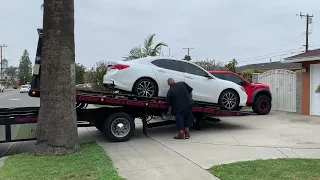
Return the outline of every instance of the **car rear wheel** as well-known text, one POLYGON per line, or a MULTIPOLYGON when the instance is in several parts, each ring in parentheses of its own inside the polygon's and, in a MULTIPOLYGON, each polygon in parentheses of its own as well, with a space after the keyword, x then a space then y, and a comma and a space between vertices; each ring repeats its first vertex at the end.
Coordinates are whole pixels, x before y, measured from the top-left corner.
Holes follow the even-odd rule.
POLYGON ((226 90, 221 93, 219 100, 219 105, 221 105, 223 110, 237 110, 239 108, 239 104, 240 100, 239 97, 235 91, 231 90, 226 90))
POLYGON ((147 78, 143 78, 141 79, 140 79, 134 84, 133 91, 134 94, 139 96, 146 97, 156 97, 158 94, 158 87, 156 83, 151 79, 147 78))

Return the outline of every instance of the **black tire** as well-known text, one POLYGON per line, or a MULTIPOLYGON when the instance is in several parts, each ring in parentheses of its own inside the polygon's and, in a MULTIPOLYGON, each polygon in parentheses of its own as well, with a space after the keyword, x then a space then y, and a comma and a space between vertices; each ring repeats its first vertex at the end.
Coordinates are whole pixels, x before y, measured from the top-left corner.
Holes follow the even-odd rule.
POLYGON ((259 95, 261 96, 256 97, 254 102, 252 106, 252 110, 259 115, 264 115, 268 114, 271 110, 271 100, 268 96, 264 95, 259 95))
POLYGON ((133 90, 132 91, 134 95, 136 95, 144 97, 157 97, 158 95, 158 87, 155 81, 149 78, 142 78, 135 82, 135 83, 133 87, 133 90), (148 89, 150 89, 150 91, 153 87, 153 94, 149 96, 139 95, 140 94, 139 89, 139 87, 143 86, 144 81, 145 83, 149 83, 149 85, 151 85, 148 89), (150 87, 152 86, 152 88, 150 87))
POLYGON ((97 121, 95 122, 95 126, 99 131, 103 132, 103 128, 104 126, 103 121, 97 121))
POLYGON ((238 110, 239 108, 240 99, 238 95, 235 91, 231 90, 226 90, 224 91, 223 91, 220 95, 218 104, 222 106, 220 107, 224 110, 238 110), (227 105, 224 105, 224 101, 223 100, 225 96, 230 96, 227 94, 233 95, 231 96, 235 97, 235 105, 232 107, 230 108, 225 106, 227 105))
POLYGON ((127 141, 134 135, 135 129, 135 125, 134 120, 129 114, 122 112, 115 112, 117 113, 110 114, 104 122, 103 131, 106 137, 112 141, 118 142, 122 142, 127 141), (117 122, 115 121, 121 121, 125 123, 129 128, 130 129, 126 131, 125 135, 120 136, 116 136, 113 132, 114 132, 112 129, 114 124, 112 124, 117 122))

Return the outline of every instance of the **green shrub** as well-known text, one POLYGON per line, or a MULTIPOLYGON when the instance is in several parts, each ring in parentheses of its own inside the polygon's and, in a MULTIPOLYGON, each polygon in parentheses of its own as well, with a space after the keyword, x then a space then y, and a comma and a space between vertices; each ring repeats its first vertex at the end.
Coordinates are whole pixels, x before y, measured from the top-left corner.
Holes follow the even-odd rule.
POLYGON ((315 92, 318 93, 320 93, 320 86, 319 84, 315 92))
POLYGON ((14 84, 13 89, 18 89, 18 87, 19 86, 15 85, 14 84))

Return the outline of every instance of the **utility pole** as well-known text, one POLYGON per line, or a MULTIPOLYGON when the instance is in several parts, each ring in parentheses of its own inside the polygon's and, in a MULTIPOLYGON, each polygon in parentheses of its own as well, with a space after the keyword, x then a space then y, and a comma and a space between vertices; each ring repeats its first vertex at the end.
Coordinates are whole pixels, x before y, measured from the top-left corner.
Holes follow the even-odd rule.
POLYGON ((306 46, 305 52, 308 52, 309 42, 308 43, 309 33, 309 24, 313 23, 312 22, 312 19, 313 15, 308 15, 310 14, 303 15, 300 11, 300 16, 302 20, 302 17, 306 17, 306 41, 305 48, 306 46))
POLYGON ((0 82, 2 82, 3 78, 3 61, 1 60, 3 60, 2 56, 2 52, 4 47, 8 47, 7 46, 6 44, 2 44, 1 46, 0 44, 0 65, 1 63, 0 68, 0 82))
POLYGON ((187 49, 187 55, 190 56, 189 53, 190 49, 195 49, 193 48, 184 48, 182 49, 187 49))

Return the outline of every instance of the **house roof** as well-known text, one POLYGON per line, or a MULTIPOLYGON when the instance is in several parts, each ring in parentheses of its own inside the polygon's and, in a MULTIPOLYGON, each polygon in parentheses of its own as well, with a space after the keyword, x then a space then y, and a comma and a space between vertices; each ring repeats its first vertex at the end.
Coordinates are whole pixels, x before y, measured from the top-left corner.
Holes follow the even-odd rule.
POLYGON ((320 62, 320 49, 313 49, 315 50, 310 50, 306 52, 292 56, 284 59, 285 60, 284 63, 297 62, 310 61, 319 60, 320 62))
POLYGON ((252 64, 247 65, 238 67, 236 69, 237 72, 240 72, 246 70, 268 70, 279 69, 283 69, 292 70, 301 69, 301 64, 299 63, 282 63, 279 61, 277 62, 270 62, 266 63, 252 64))

